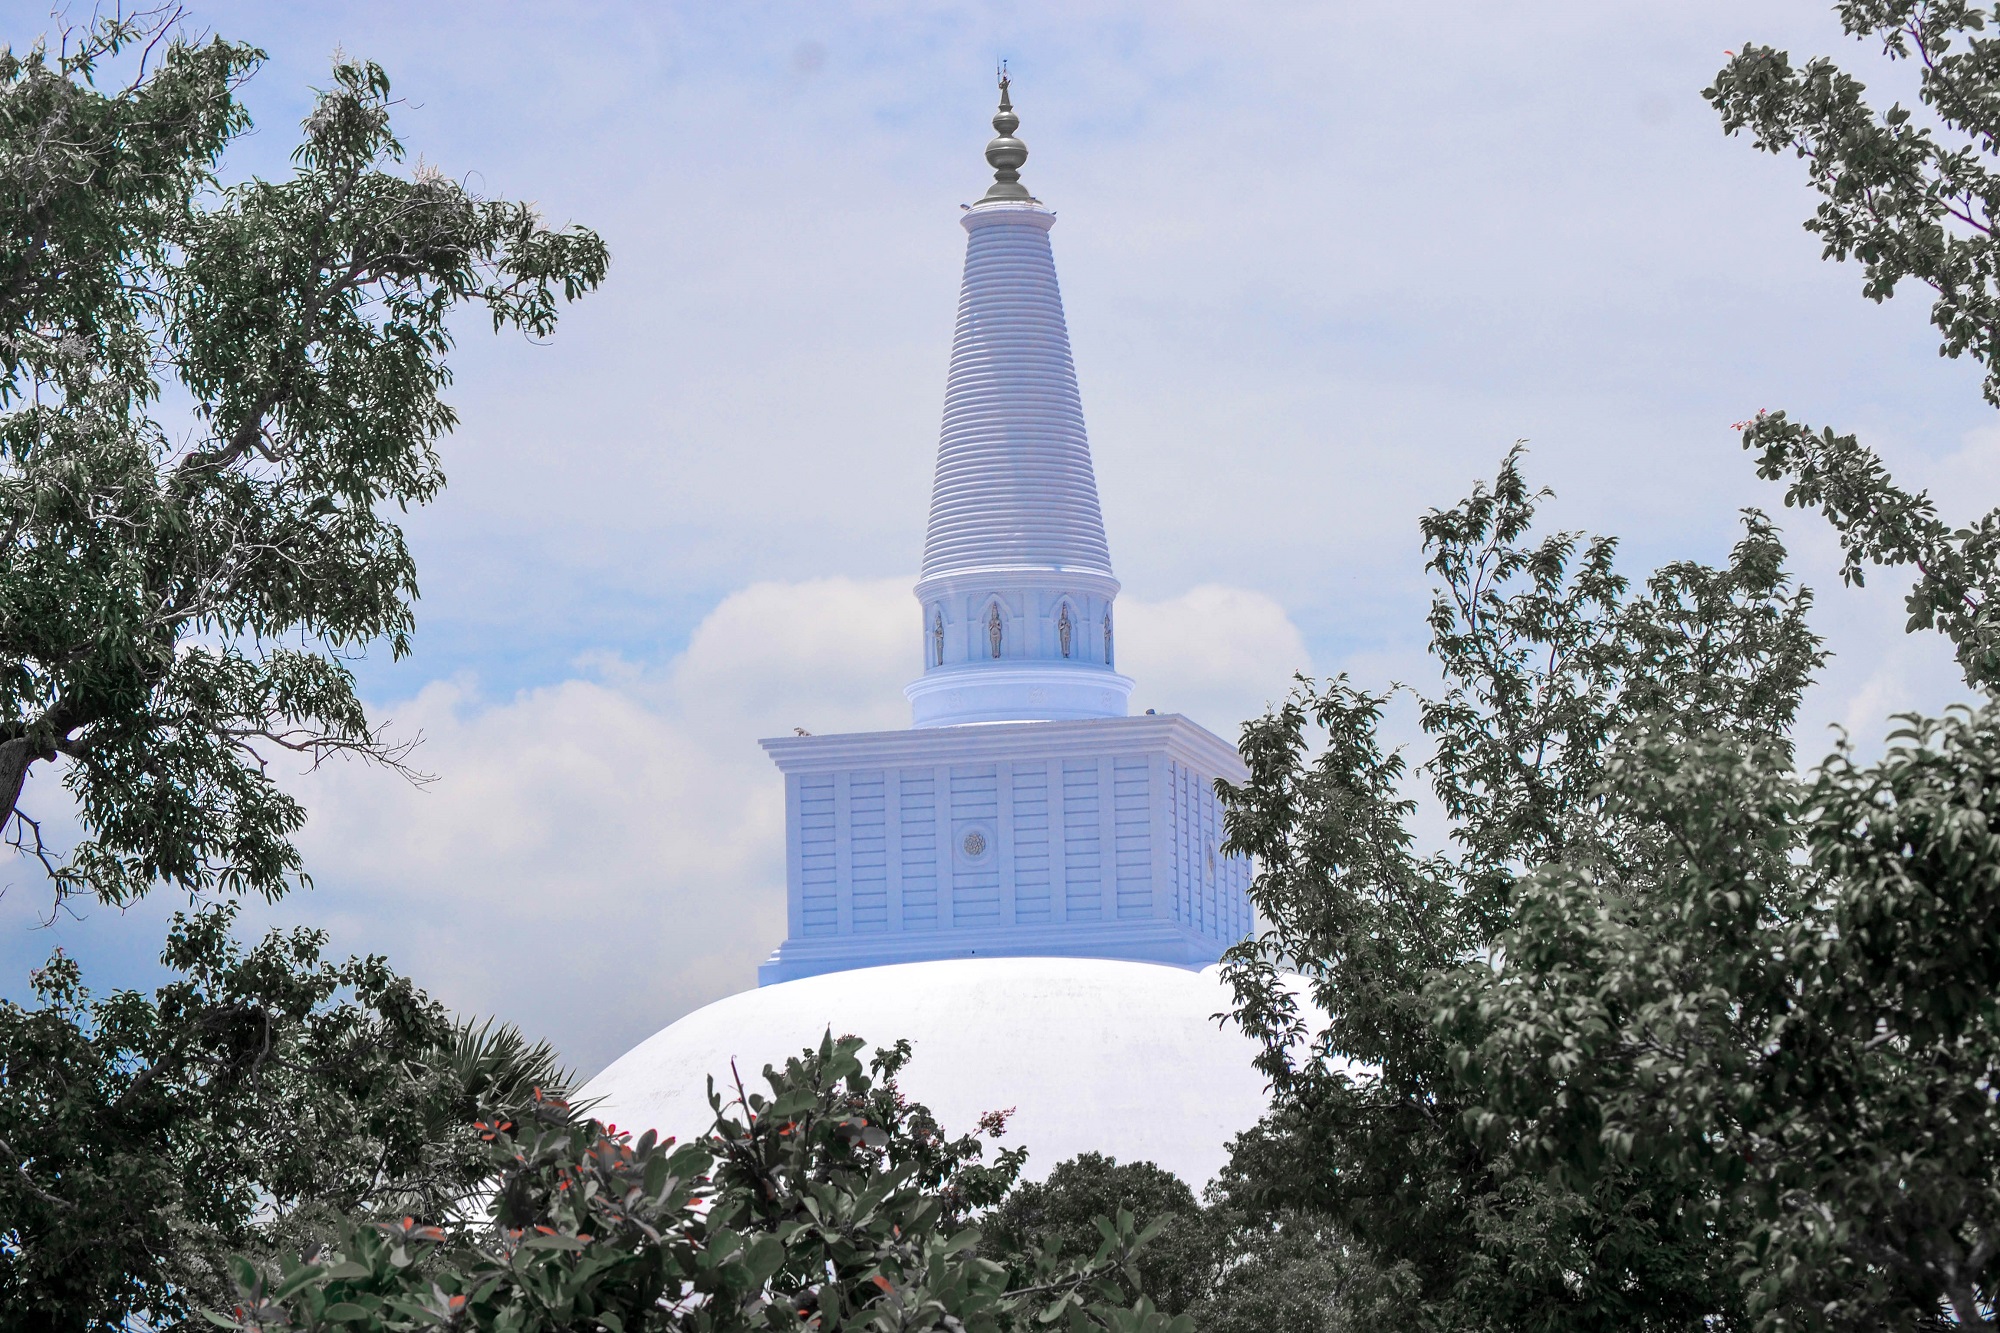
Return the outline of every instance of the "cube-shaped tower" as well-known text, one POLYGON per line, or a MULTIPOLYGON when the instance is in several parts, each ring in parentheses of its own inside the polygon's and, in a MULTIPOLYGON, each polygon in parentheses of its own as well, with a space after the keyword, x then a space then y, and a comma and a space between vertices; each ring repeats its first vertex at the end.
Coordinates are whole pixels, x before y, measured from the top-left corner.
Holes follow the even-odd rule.
POLYGON ((1181 715, 1126 716, 1133 681, 1117 672, 1112 572, 1049 236, 1056 217, 1018 182, 1026 154, 1004 82, 987 155, 996 183, 961 217, 968 243, 918 598, 923 674, 907 688, 915 727, 908 731, 782 738, 762 742, 786 776, 788 938, 759 971, 763 984, 842 969, 936 958, 1001 955, 1087 956, 1204 967, 1252 930, 1248 862, 1224 854, 1215 779, 1247 776, 1233 747, 1181 715))
POLYGON ((764 983, 852 967, 947 957, 1029 955, 1121 958, 1200 968, 1251 930, 1248 862, 1224 854, 1216 776, 1241 780, 1244 771, 1234 751, 1211 733, 1180 715, 1146 715, 782 738, 762 742, 786 775, 788 938, 759 972, 764 983))

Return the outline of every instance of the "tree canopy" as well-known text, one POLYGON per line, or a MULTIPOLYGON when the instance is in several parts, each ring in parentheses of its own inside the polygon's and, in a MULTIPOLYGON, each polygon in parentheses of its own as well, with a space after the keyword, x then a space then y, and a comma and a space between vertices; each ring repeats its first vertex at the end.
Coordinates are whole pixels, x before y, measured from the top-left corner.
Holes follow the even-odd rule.
MULTIPOLYGON (((1243 733, 1252 778, 1230 794, 1231 847, 1261 858, 1254 894, 1268 930, 1233 958, 1241 1022, 1263 1036, 1278 1101, 1238 1150, 1227 1188, 1247 1208, 1319 1218, 1364 1252, 1407 1320, 1452 1328, 1993 1328, 2000 1295, 2000 1131, 1991 1090, 2000 1079, 2000 978, 1989 955, 2000 905, 2000 747, 1994 594, 2000 587, 2000 509, 1955 526, 1857 439, 1771 412, 1742 423, 1760 473, 1835 527, 1850 583, 1879 567, 1912 568, 1908 627, 1943 633, 1984 702, 1895 721, 1883 758, 1865 763, 1848 744, 1801 773, 1790 736, 1800 697, 1823 656, 1771 522, 1752 512, 1727 566, 1668 565, 1635 590, 1616 572, 1609 540, 1532 533, 1537 505, 1511 456, 1492 486, 1422 522, 1436 598, 1430 633, 1444 692, 1415 700, 1432 753, 1413 765, 1381 740, 1393 692, 1315 681, 1243 733), (1424 782, 1449 827, 1446 847, 1422 849, 1411 783, 1424 782), (1326 1023, 1299 1009, 1277 974, 1303 971, 1326 1023)), ((1944 355, 1977 358, 2000 406, 1994 235, 2000 60, 1990 13, 1955 0, 1851 0, 1836 7, 1847 31, 1916 66, 1923 110, 1870 108, 1861 82, 1835 65, 1746 43, 1707 90, 1727 131, 1806 161, 1827 257, 1860 262, 1866 295, 1882 301, 1910 278, 1930 286, 1944 355)))
POLYGON ((435 445, 456 419, 443 398, 456 320, 468 305, 536 339, 607 271, 604 244, 585 228, 547 228, 529 205, 484 199, 432 170, 405 171, 382 69, 342 59, 306 119, 285 180, 222 184, 223 152, 250 124, 237 92, 263 56, 243 43, 184 40, 172 11, 118 12, 25 50, 0 50, 0 832, 47 871, 55 891, 123 905, 164 884, 198 900, 175 921, 162 957, 171 977, 153 993, 91 993, 74 961, 59 954, 33 977, 33 1004, 0 1003, 0 1320, 19 1329, 174 1328, 230 1297, 227 1254, 310 1250, 347 1215, 457 1208, 488 1170, 470 1118, 563 1081, 551 1054, 509 1030, 456 1022, 379 958, 331 962, 311 929, 236 943, 231 895, 279 896, 303 877, 292 839, 305 814, 267 769, 273 757, 347 754, 400 767, 407 751, 368 722, 347 663, 374 644, 406 652, 417 581, 398 521, 443 486, 435 445), (44 820, 74 812, 83 836, 67 849, 44 837, 44 820), (68 796, 29 788, 35 771, 58 774, 68 796))
POLYGON ((1676 1327, 1733 1310, 1727 1253, 1706 1191, 1674 1180, 1643 1160, 1614 1163, 1589 1190, 1547 1176, 1505 1171, 1478 1136, 1454 1034, 1439 1025, 1435 985, 1497 957, 1532 867, 1586 854, 1642 856, 1660 834, 1607 799, 1606 776, 1626 730, 1649 718, 1668 747, 1712 737, 1783 756, 1789 724, 1822 650, 1804 621, 1810 599, 1786 577, 1775 532, 1753 512, 1727 565, 1670 564, 1635 589, 1615 568, 1615 542, 1533 530, 1541 496, 1525 483, 1516 453, 1463 503, 1423 520, 1430 569, 1442 583, 1429 619, 1446 689, 1417 708, 1435 753, 1419 770, 1451 823, 1453 848, 1419 852, 1405 760, 1378 739, 1388 698, 1339 681, 1303 687, 1284 707, 1244 728, 1248 782, 1228 791, 1230 845, 1259 859, 1253 893, 1267 931, 1233 955, 1241 1022, 1263 1037, 1278 1099, 1272 1117, 1238 1147, 1231 1190, 1243 1206, 1333 1217, 1447 1327, 1676 1327), (1279 970, 1299 970, 1328 1022, 1311 1027, 1279 970))
MULTIPOLYGON (((1876 44, 1891 63, 1913 62, 1921 109, 1870 106, 1863 82, 1822 56, 1795 68, 1788 54, 1755 42, 1744 43, 1705 92, 1731 135, 1748 131, 1755 148, 1802 159, 1821 202, 1805 227, 1823 239, 1825 258, 1860 263, 1865 297, 1881 303, 1911 280, 1930 288, 1941 356, 1972 358, 1983 367, 1985 400, 2000 407, 2000 239, 1994 228, 2000 199, 2000 34, 1993 14, 1966 0, 1843 0, 1835 9, 1847 34, 1876 44)), ((1846 555, 1842 577, 1859 585, 1868 566, 1912 567, 1918 575, 1907 598, 1911 630, 1935 628, 1951 639, 1968 682, 1988 689, 2000 684, 2000 615, 1990 595, 2000 576, 2000 507, 1957 527, 1940 517, 1930 497, 1898 487, 1877 454, 1851 435, 1809 426, 1778 412, 1759 415, 1745 426, 1744 446, 1757 454, 1759 475, 1788 482, 1786 504, 1819 509, 1834 527, 1846 555)))
POLYGON ((994 1257, 1032 1275, 1033 1258, 1042 1252, 1075 1256, 1093 1254, 1100 1244, 1099 1221, 1126 1212, 1143 1224, 1159 1223, 1159 1232, 1137 1258, 1138 1284, 1129 1295, 1147 1294, 1171 1315, 1188 1311, 1212 1286, 1223 1255, 1214 1228, 1187 1184, 1151 1162, 1121 1163, 1100 1153, 1086 1153, 1055 1166, 1045 1180, 1018 1184, 982 1221, 982 1246, 994 1257))
POLYGON ((222 153, 250 124, 236 91, 263 59, 247 44, 184 41, 168 16, 108 18, 26 51, 0 50, 0 638, 0 812, 16 845, 40 858, 57 890, 124 904, 162 883, 193 893, 282 894, 302 870, 291 840, 305 815, 266 770, 272 756, 349 754, 398 765, 407 752, 369 724, 346 659, 376 643, 407 652, 417 576, 397 518, 443 485, 435 444, 456 420, 444 399, 456 312, 470 304, 536 338, 553 330, 559 304, 598 285, 609 262, 601 239, 585 228, 549 229, 528 204, 481 198, 433 169, 403 170, 387 75, 373 63, 341 61, 305 121, 289 179, 220 184, 222 153), (68 850, 44 840, 41 821, 62 802, 23 796, 38 765, 56 766, 85 834, 68 850), (97 86, 115 67, 132 76, 113 92, 97 86))
POLYGON ((234 903, 175 917, 162 959, 172 977, 151 996, 129 990, 93 995, 76 963, 59 953, 32 977, 37 1004, 0 1006, 0 1326, 27 1331, 202 1326, 199 1310, 228 1306, 234 1291, 229 1256, 296 1254, 326 1243, 347 1216, 409 1212, 430 1216, 476 1206, 488 1174, 487 1154, 471 1125, 483 1107, 500 1113, 528 1102, 537 1086, 557 1095, 568 1081, 548 1048, 527 1043, 512 1029, 458 1022, 379 958, 328 960, 323 933, 304 928, 272 933, 249 947, 233 939, 234 903))

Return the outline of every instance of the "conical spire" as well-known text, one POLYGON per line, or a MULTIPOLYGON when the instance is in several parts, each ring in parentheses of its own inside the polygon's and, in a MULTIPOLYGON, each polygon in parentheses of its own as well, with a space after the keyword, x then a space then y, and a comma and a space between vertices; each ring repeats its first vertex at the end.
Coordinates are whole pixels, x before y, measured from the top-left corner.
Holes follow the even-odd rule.
POLYGON ((986 197, 961 217, 968 239, 922 573, 925 579, 972 570, 1037 568, 1112 573, 1049 234, 1055 215, 1028 197, 1017 176, 1027 150, 1010 132, 1018 126, 1002 72, 1000 110, 992 123, 1003 132, 986 149, 997 179, 986 197))
POLYGON ((925 676, 909 688, 917 725, 1123 715, 1132 682, 1116 673, 1112 605, 1116 593, 1049 234, 1056 215, 1029 196, 1017 178, 1027 150, 1011 133, 1018 125, 1003 71, 996 137, 986 150, 997 176, 991 191, 961 216, 968 241, 918 597, 923 606, 925 676))
POLYGON ((1012 107, 1010 97, 1010 80, 1003 62, 998 75, 1000 99, 992 124, 998 136, 990 141, 985 150, 986 161, 995 169, 995 181, 983 197, 982 202, 1001 201, 1033 202, 1032 196, 1020 182, 1019 173, 1028 156, 1028 150, 1024 142, 1013 135, 1020 122, 1012 107))

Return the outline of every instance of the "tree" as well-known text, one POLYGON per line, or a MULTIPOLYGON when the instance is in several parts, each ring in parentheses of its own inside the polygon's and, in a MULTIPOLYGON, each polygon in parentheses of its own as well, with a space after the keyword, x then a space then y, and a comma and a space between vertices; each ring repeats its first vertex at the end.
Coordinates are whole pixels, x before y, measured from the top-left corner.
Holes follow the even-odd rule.
POLYGON ((1384 1274, 1346 1234, 1322 1216, 1286 1211, 1269 1216, 1231 1206, 1225 1196, 1208 1207, 1211 1226, 1219 1232, 1226 1258, 1211 1285, 1192 1308, 1191 1314, 1202 1333, 1266 1333, 1277 1328, 1290 1333, 1346 1333, 1395 1327, 1410 1298, 1393 1273, 1384 1274))
POLYGON ((1321 1219, 1373 1260, 1378 1292, 1401 1295, 1404 1319, 1457 1328, 1702 1328, 1741 1322, 1729 1250, 1743 1223, 1718 1192, 1640 1159, 1612 1163, 1586 1182, 1516 1169, 1481 1136, 1476 1094, 1462 1081, 1462 1032, 1438 1024, 1440 979, 1491 968, 1519 911, 1522 886, 1535 867, 1578 854, 1639 857, 1658 840, 1654 830, 1605 797, 1604 782, 1624 732, 1643 721, 1668 745, 1723 735, 1779 755, 1821 649, 1804 621, 1810 597, 1790 584, 1775 531, 1753 511, 1726 567, 1669 564, 1635 590, 1615 569, 1615 542, 1568 533, 1534 536, 1538 496, 1523 480, 1516 451, 1489 487, 1421 522, 1431 571, 1441 582, 1429 619, 1445 692, 1416 702, 1435 754, 1413 772, 1378 739, 1389 695, 1312 682, 1242 734, 1249 781, 1225 791, 1231 848, 1258 858, 1253 894, 1267 931, 1232 955, 1240 1022, 1263 1039, 1276 1099, 1272 1115, 1236 1147, 1231 1193, 1246 1209, 1321 1219), (1407 781, 1428 778, 1455 845, 1419 854, 1407 781), (1314 1031, 1280 972, 1298 970, 1328 1022, 1314 1031))
POLYGON ((420 1225, 416 1219, 353 1226, 329 1253, 268 1266, 239 1264, 240 1299, 225 1324, 249 1331, 449 1328, 545 1333, 571 1329, 724 1331, 790 1328, 881 1330, 963 1329, 973 1333, 1053 1327, 1126 1333, 1193 1333, 1187 1317, 1169 1318, 1120 1290, 1150 1233, 1122 1210, 1083 1265, 1066 1265, 1036 1254, 1023 1278, 978 1255, 979 1231, 953 1222, 954 1182, 978 1196, 1019 1169, 1017 1158, 980 1184, 963 1180, 974 1156, 963 1140, 940 1156, 931 1119, 894 1092, 893 1073, 907 1053, 880 1054, 864 1068, 860 1039, 827 1036, 819 1047, 765 1072, 770 1094, 709 1090, 717 1124, 702 1140, 683 1145, 620 1133, 550 1099, 538 1100, 518 1117, 486 1124, 496 1188, 490 1224, 420 1225))
POLYGON ((341 61, 307 119, 288 180, 219 184, 222 152, 250 123, 235 94, 263 57, 242 43, 183 41, 174 11, 122 12, 23 51, 0 50, 0 832, 42 864, 56 892, 123 904, 164 883, 196 898, 166 943, 176 978, 154 995, 91 996, 72 962, 59 956, 37 976, 38 1005, 0 1009, 0 1314, 9 1328, 171 1327, 227 1293, 226 1254, 309 1248, 343 1216, 389 1208, 449 1209, 485 1176, 485 1150, 464 1126, 482 1098, 501 1108, 555 1074, 549 1055, 509 1031, 458 1025, 378 959, 325 962, 321 936, 302 931, 245 949, 229 942, 229 895, 279 896, 304 877, 291 839, 305 816, 266 771, 273 757, 351 755, 401 768, 408 752, 369 724, 346 662, 377 642, 407 652, 416 575, 397 518, 443 485, 434 445, 456 420, 444 400, 454 315, 469 304, 537 339, 607 271, 603 243, 586 229, 547 229, 528 205, 482 199, 431 170, 402 171, 387 76, 373 64, 341 61), (23 796, 35 771, 59 773, 84 834, 67 852, 43 838, 43 821, 62 801, 23 796))
MULTIPOLYGON (((1989 15, 1966 0, 1845 0, 1836 6, 1845 33, 1875 40, 1890 61, 1915 60, 1923 117, 1898 103, 1879 113, 1866 103, 1864 85, 1824 57, 1795 69, 1787 53, 1747 42, 1705 92, 1731 135, 1748 130, 1757 149, 1800 157, 1822 202, 1805 227, 1824 239, 1824 257, 1862 263, 1864 296, 1884 302, 1908 279, 1934 292, 1931 318, 1943 337, 1942 356, 1971 356, 1985 368, 1985 399, 2000 407, 2000 238, 1994 230, 2000 185, 1996 164, 1996 105, 2000 105, 2000 35, 1988 34, 1989 15)), ((1968 683, 1989 688, 2000 685, 2000 613, 1990 593, 2000 578, 2000 508, 1958 528, 1941 519, 1928 495, 1899 488, 1878 456, 1852 436, 1814 428, 1776 411, 1746 422, 1743 445, 1758 454, 1760 476, 1789 481, 1786 504, 1818 508, 1838 532, 1846 556, 1842 578, 1859 585, 1868 565, 1914 568, 1918 575, 1907 598, 1911 629, 1936 628, 1952 640, 1968 683)))
POLYGON ((1124 1277, 1126 1299, 1146 1295, 1168 1314, 1187 1313, 1201 1333, 1263 1333, 1274 1328, 1294 1333, 1332 1333, 1393 1323, 1403 1294, 1394 1278, 1386 1278, 1337 1228, 1308 1213, 1267 1213, 1239 1199, 1243 1179, 1226 1171, 1199 1202, 1184 1181, 1149 1162, 1120 1164, 1098 1153, 1086 1153, 1056 1166, 1044 1181, 1017 1185, 980 1223, 982 1253, 1007 1265, 1018 1280, 1029 1280, 1043 1257, 1091 1255, 1098 1249, 1121 1211, 1156 1234, 1137 1256, 1134 1275, 1124 1277))
POLYGON ((59 953, 32 978, 40 1004, 0 1006, 0 1317, 9 1330, 71 1330, 198 1325, 197 1309, 226 1304, 234 1289, 226 1261, 233 1251, 268 1256, 323 1245, 346 1214, 414 1211, 429 1215, 463 1208, 487 1176, 486 1150, 470 1127, 481 1106, 519 1107, 539 1085, 557 1093, 567 1083, 548 1047, 528 1045, 514 1030, 459 1024, 378 958, 325 961, 323 933, 306 929, 273 932, 249 949, 232 939, 235 904, 176 915, 162 960, 176 975, 151 997, 127 990, 93 997, 74 961, 59 953))
POLYGON ((1138 1281, 1130 1296, 1148 1295, 1163 1311, 1175 1315, 1188 1310, 1212 1288, 1222 1256, 1221 1237, 1189 1187, 1175 1175, 1150 1162, 1120 1163, 1099 1153, 1086 1153, 1056 1166, 1044 1181, 1018 1184, 982 1222, 983 1249, 1024 1276, 1031 1274, 1037 1252, 1072 1256, 1093 1254, 1103 1240, 1100 1228, 1124 1210, 1142 1227, 1158 1222, 1160 1231, 1137 1260, 1138 1281))
MULTIPOLYGON (((1846 746, 1801 776, 1789 744, 1791 709, 1818 651, 1769 573, 1649 637, 1677 657, 1725 648, 1719 691, 1676 668, 1635 692, 1638 637, 1589 607, 1590 550, 1573 585, 1563 582, 1572 547, 1453 560, 1451 544, 1505 528, 1434 515, 1424 530, 1447 590, 1433 613, 1434 644, 1451 688, 1421 711, 1438 753, 1423 769, 1452 823, 1457 855, 1415 857, 1401 760, 1375 742, 1383 699, 1336 681, 1246 730, 1254 775, 1230 814, 1237 846, 1268 857, 1257 887, 1273 933, 1237 961, 1242 1008, 1282 1085, 1276 1113, 1237 1153, 1249 1188, 1302 1201, 1417 1278, 1419 1304, 1478 1325, 1560 1327, 1574 1302, 1623 1280, 1622 1325, 1754 1324, 1766 1328, 1993 1328, 2000 1296, 2000 1132, 1990 1091, 2000 1080, 1992 941, 2000 902, 2000 847, 1994 836, 2000 703, 1901 720, 1883 760, 1863 765, 1846 746), (1285 1058, 1302 1022, 1272 973, 1284 961, 1303 965, 1334 1021, 1302 1063, 1285 1058), (1472 596, 1482 569, 1534 574, 1541 598, 1472 596), (1669 1242, 1653 1269, 1608 1261, 1649 1233, 1669 1242), (1705 1271, 1708 1309, 1675 1300, 1705 1271)), ((1992 219, 2000 50, 1985 12, 1955 0, 1851 0, 1836 7, 1848 32, 1916 64, 1924 115, 1868 107, 1860 83, 1825 59, 1795 69, 1786 54, 1747 44, 1707 90, 1727 130, 1807 161, 1827 257, 1862 262, 1867 296, 1884 300, 1907 278, 1930 286, 1944 355, 1977 357, 2000 406, 2000 254, 1992 219)), ((1837 529, 1854 584, 1873 566, 1912 566, 1909 628, 1943 632, 1973 687, 2000 686, 2000 510, 1955 529, 1856 439, 1763 412, 1743 426, 1764 477, 1788 481, 1787 504, 1817 508, 1837 529)))
POLYGON ((387 77, 375 64, 341 61, 306 122, 289 180, 218 185, 220 154, 249 121, 234 93, 263 57, 245 44, 183 42, 169 13, 64 33, 58 49, 0 50, 0 744, 0 815, 16 844, 41 859, 57 891, 123 904, 163 882, 192 893, 282 894, 301 874, 291 839, 305 815, 265 769, 274 754, 351 755, 399 766, 407 753, 368 723, 345 658, 377 642, 407 652, 416 574, 396 516, 443 485, 434 444, 456 419, 443 400, 454 313, 469 303, 537 338, 553 330, 558 299, 574 299, 604 278, 607 252, 592 232, 544 228, 530 205, 482 199, 431 169, 401 173, 387 77), (85 834, 67 853, 48 845, 22 794, 37 765, 57 765, 85 834), (95 85, 121 59, 133 75, 116 93, 95 85))
POLYGON ((1744 1218, 1736 1256, 1752 1313, 1768 1328, 1991 1327, 2000 1280, 2000 1112, 1990 1091, 2000 1073, 2000 708, 1907 723, 1880 764, 1862 766, 1843 750, 1805 779, 1770 752, 1732 744, 1674 745, 1636 734, 1606 776, 1607 801, 1659 835, 1656 853, 1635 859, 1575 854, 1526 880, 1494 966, 1440 976, 1432 992, 1460 1049, 1473 1121, 1502 1160, 1520 1170, 1554 1169, 1585 1183, 1636 1163, 1719 1199, 1744 1218))
MULTIPOLYGON (((2000 1159, 1991 1088, 2000 1077, 1992 948, 2000 849, 1992 834, 2000 710, 1992 702, 1937 718, 1904 717, 1882 762, 1862 766, 1845 746, 1803 779, 1781 754, 1718 737, 1672 745, 1636 727, 1605 776, 1605 799, 1660 835, 1654 854, 1626 860, 1578 854, 1545 866, 1527 882, 1493 968, 1441 979, 1432 994, 1458 1042, 1478 1121, 1506 1160, 1592 1180, 1610 1164, 1642 1160, 1740 1204, 1749 1216, 1738 1257, 1751 1309, 1767 1327, 1993 1327, 2000 1294, 2000 1159)), ((1807 227, 1824 238, 1826 258, 1860 260, 1866 296, 1884 301, 1908 278, 1931 287, 1944 356, 1972 355, 1987 368, 1986 398, 2000 406, 1994 122, 2000 51, 1977 7, 1912 1, 1839 5, 1846 32, 1879 41, 1888 60, 1915 60, 1924 115, 1868 107, 1861 83, 1824 58, 1795 69, 1786 53, 1746 44, 1707 91, 1731 134, 1748 129, 1757 147, 1802 158, 1823 201, 1807 227)), ((1818 508, 1839 533, 1850 583, 1870 565, 1915 567, 1908 627, 1945 633, 1971 686, 2000 687, 2000 510, 1953 530, 1926 495, 1906 492, 1859 440, 1765 413, 1744 425, 1763 476, 1789 481, 1787 503, 1818 508)))

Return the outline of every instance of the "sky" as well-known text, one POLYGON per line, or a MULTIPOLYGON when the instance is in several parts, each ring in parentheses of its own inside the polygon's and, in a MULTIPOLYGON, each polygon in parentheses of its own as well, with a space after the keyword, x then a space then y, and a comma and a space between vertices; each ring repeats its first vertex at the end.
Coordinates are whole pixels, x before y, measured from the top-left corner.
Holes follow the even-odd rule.
MULTIPOLYGON (((1805 749, 1844 725, 1867 747, 1898 709, 1935 710, 1964 693, 1941 642, 1904 636, 1897 580, 1844 590, 1829 531, 1757 477, 1731 426, 1765 407, 1862 435, 1909 485, 1932 488, 1948 518, 1970 518, 2000 495, 2000 436, 1972 365, 1940 360, 1921 291, 1871 304, 1855 268, 1821 260, 1802 166, 1725 136, 1699 92, 1745 39, 1840 59, 1887 99, 1905 84, 1871 49, 1842 37, 1827 0, 1444 4, 940 3, 189 3, 193 26, 263 47, 270 60, 244 91, 258 127, 231 151, 230 172, 277 177, 336 51, 385 66, 411 159, 604 234, 612 271, 542 345, 465 322, 454 355, 446 492, 408 522, 423 590, 413 656, 361 663, 363 694, 434 782, 344 765, 286 778, 312 814, 301 841, 315 887, 249 919, 325 926, 336 952, 380 952, 455 1009, 514 1021, 588 1074, 684 1012, 745 987, 783 932, 782 784, 758 737, 906 725, 901 686, 920 669, 915 581, 963 250, 958 207, 984 191, 995 61, 1009 60, 1032 190, 1058 212, 1054 243, 1120 595, 1120 666, 1139 681, 1132 706, 1187 713, 1227 737, 1304 672, 1376 685, 1427 680, 1419 515, 1460 498, 1520 439, 1554 525, 1619 535, 1626 571, 1726 555, 1745 505, 1777 513, 1834 655, 1807 706, 1805 749)), ((28 968, 62 945, 98 987, 149 984, 170 900, 51 919, 46 888, 19 862, 0 876, 0 993, 19 997, 28 968)), ((47 25, 25 4, 0 17, 0 39, 23 45, 47 25)))

